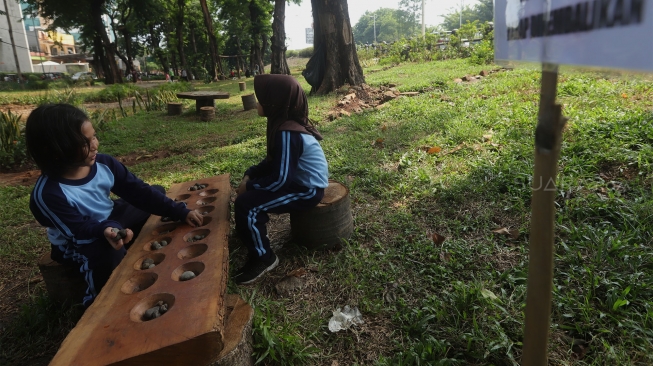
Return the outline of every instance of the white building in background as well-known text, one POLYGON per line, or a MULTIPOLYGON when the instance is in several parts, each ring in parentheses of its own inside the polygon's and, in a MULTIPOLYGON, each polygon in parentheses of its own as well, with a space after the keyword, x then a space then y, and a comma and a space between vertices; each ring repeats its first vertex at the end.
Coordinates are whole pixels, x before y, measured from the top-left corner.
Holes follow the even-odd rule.
MULTIPOLYGON (((6 0, 8 9, 4 9, 4 2, 0 2, 0 10, 7 12, 11 21, 12 31, 21 72, 33 72, 32 64, 31 60, 29 47, 25 27, 22 21, 23 17, 20 4, 14 0, 6 0)), ((6 15, 0 15, 0 72, 17 72, 17 70, 9 30, 8 20, 6 15)))

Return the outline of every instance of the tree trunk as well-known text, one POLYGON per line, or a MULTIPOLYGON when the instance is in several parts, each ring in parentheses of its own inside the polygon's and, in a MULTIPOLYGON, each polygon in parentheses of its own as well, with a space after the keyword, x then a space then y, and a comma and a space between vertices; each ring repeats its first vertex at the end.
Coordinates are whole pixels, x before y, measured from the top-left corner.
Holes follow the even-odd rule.
POLYGON ((153 24, 149 24, 150 35, 151 39, 151 45, 154 50, 155 55, 161 64, 163 68, 164 73, 169 72, 169 68, 168 64, 167 59, 163 53, 159 45, 161 41, 160 37, 157 32, 156 33, 153 24))
POLYGON ((260 66, 261 74, 264 74, 264 61, 263 61, 266 51, 268 48, 268 40, 265 34, 261 33, 261 37, 262 43, 261 51, 260 66))
POLYGON ((260 14, 259 10, 256 6, 253 0, 249 2, 250 19, 252 26, 251 36, 252 40, 250 50, 250 60, 252 71, 256 70, 256 66, 258 66, 258 73, 262 75, 264 65, 262 59, 262 55, 260 43, 261 36, 261 32, 259 24, 260 23, 259 18, 263 14, 260 14))
MULTIPOLYGON (((189 72, 183 47, 184 41, 183 35, 184 25, 184 9, 186 0, 178 0, 177 3, 178 7, 177 22, 177 26, 176 30, 178 51, 181 64, 183 70, 185 70, 186 77, 186 81, 188 81, 189 72)), ((180 79, 181 81, 181 74, 180 79)))
POLYGON ((171 62, 173 69, 173 75, 175 76, 179 76, 179 68, 177 63, 176 56, 175 52, 171 50, 171 62))
POLYGON ((273 33, 271 40, 271 47, 272 51, 271 58, 271 74, 283 74, 290 75, 290 71, 287 64, 285 52, 287 48, 285 44, 286 39, 285 34, 285 0, 275 0, 274 20, 272 25, 273 33))
POLYGON ((116 42, 112 43, 113 49, 116 54, 122 61, 125 65, 125 71, 124 76, 129 75, 131 74, 133 69, 133 65, 127 57, 121 53, 118 49, 117 43, 118 36, 115 30, 116 29, 112 27, 114 38, 116 42))
POLYGON ((362 69, 359 62, 351 28, 348 10, 347 0, 311 0, 314 23, 314 46, 316 50, 321 46, 325 49, 326 63, 322 82, 317 90, 311 90, 311 94, 323 95, 332 92, 346 83, 352 85, 359 85, 365 82, 362 69))
POLYGON ((214 81, 217 80, 217 74, 216 67, 220 68, 218 55, 217 48, 217 41, 213 29, 212 20, 208 8, 206 0, 200 0, 201 5, 209 41, 209 46, 211 58, 211 65, 209 71, 214 81))
POLYGON ((126 27, 125 27, 121 29, 121 32, 124 38, 125 42, 126 56, 127 56, 128 64, 127 64, 130 70, 135 70, 134 64, 133 61, 133 55, 131 44, 131 36, 129 32, 126 27))
POLYGON ((102 71, 102 74, 106 81, 108 75, 111 75, 111 70, 108 62, 104 53, 104 48, 102 44, 101 37, 97 34, 94 38, 94 44, 95 54, 99 57, 96 61, 98 66, 102 71))
POLYGON ((102 42, 106 54, 108 69, 105 69, 105 84, 123 83, 115 58, 115 52, 107 34, 106 29, 102 20, 102 9, 105 4, 105 0, 94 0, 91 4, 91 14, 95 30, 102 42))

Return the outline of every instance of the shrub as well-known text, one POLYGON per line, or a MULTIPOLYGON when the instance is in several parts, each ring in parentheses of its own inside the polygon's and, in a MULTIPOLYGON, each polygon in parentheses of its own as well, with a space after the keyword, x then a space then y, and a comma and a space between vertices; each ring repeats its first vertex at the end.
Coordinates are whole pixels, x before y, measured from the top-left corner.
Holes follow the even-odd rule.
POLYGON ((11 165, 23 161, 26 156, 26 147, 24 135, 24 129, 21 128, 20 121, 22 115, 17 115, 9 111, 5 113, 0 111, 0 165, 5 166, 11 165))
POLYGON ((493 63, 494 59, 494 52, 493 41, 485 39, 480 44, 473 46, 472 53, 470 58, 470 62, 477 65, 482 65, 489 64, 493 63))

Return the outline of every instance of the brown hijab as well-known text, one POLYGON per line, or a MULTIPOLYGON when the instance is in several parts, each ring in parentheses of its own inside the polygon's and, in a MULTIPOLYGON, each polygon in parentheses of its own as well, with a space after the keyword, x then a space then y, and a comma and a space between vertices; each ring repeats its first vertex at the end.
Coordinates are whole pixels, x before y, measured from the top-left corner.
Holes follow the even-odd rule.
POLYGON ((321 135, 308 119, 308 105, 306 95, 297 80, 291 76, 275 74, 265 74, 255 76, 254 81, 254 90, 259 103, 262 107, 267 118, 267 159, 272 161, 275 136, 278 131, 294 131, 306 134, 312 134, 318 141, 323 139, 321 135))

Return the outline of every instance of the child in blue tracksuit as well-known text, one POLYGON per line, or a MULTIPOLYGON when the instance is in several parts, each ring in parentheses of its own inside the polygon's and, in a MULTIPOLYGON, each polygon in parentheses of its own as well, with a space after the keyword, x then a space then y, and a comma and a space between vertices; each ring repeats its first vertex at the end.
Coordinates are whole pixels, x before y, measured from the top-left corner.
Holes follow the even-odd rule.
POLYGON ((267 213, 286 213, 291 211, 304 210, 314 207, 320 202, 328 185, 328 166, 322 149, 318 141, 322 139, 318 131, 309 123, 307 98, 299 83, 291 76, 266 74, 255 76, 254 81, 255 94, 259 102, 258 107, 258 115, 267 117, 267 156, 263 161, 247 170, 237 190, 238 195, 235 204, 236 230, 248 249, 248 262, 233 276, 236 284, 250 284, 278 265, 278 259, 271 249, 267 235, 266 224, 269 220, 267 213))
POLYGON ((151 214, 166 216, 197 226, 203 221, 199 212, 188 210, 183 203, 177 203, 166 197, 164 187, 148 185, 129 172, 125 166, 110 156, 98 153, 99 143, 92 125, 85 113, 70 104, 42 105, 31 113, 27 120, 25 129, 28 152, 41 170, 41 174, 30 196, 30 210, 38 222, 47 228, 47 233, 51 246, 51 258, 60 263, 78 268, 84 276, 88 286, 83 302, 86 307, 90 305, 127 252, 125 248, 139 232, 151 214), (114 201, 110 197, 111 192, 122 198, 114 201), (124 229, 119 236, 114 229, 124 229))

